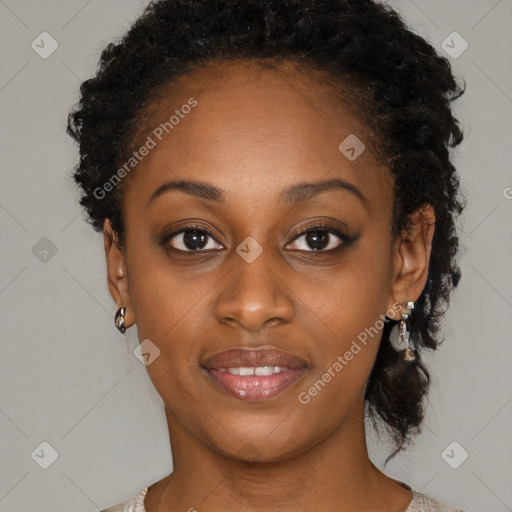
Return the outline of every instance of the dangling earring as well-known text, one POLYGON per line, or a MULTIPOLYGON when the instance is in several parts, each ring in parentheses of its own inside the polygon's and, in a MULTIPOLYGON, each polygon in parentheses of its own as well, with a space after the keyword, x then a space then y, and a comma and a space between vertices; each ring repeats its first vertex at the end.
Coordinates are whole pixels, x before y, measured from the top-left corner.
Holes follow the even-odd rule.
POLYGON ((115 325, 118 330, 122 333, 126 332, 125 321, 126 307, 121 307, 123 308, 118 309, 115 315, 115 325))
POLYGON ((410 362, 416 359, 414 352, 410 347, 410 332, 407 328, 407 320, 409 319, 414 308, 414 302, 409 300, 406 304, 406 312, 401 314, 402 318, 399 323, 394 325, 390 332, 389 340, 394 349, 398 352, 403 352, 403 360, 410 362))

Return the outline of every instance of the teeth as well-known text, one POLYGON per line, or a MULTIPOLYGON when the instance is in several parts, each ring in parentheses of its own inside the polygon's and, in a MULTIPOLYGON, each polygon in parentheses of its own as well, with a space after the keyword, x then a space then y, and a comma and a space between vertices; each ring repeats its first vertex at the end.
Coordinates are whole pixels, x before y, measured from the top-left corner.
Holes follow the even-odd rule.
POLYGON ((260 376, 264 376, 271 375, 273 372, 273 368, 268 366, 264 366, 266 367, 256 367, 254 371, 255 375, 260 376))
MULTIPOLYGON (((234 375, 247 376, 253 375, 260 376, 267 376, 272 374, 281 372, 282 368, 278 366, 263 366, 261 367, 233 367, 227 368, 228 372, 234 375)), ((220 371, 225 371, 227 370, 221 367, 220 371)))

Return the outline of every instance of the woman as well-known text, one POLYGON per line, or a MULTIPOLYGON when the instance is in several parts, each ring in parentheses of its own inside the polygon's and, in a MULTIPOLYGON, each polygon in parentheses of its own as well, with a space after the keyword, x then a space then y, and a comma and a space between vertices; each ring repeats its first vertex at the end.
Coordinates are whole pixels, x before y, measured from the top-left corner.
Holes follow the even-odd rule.
POLYGON ((104 234, 109 289, 118 309, 114 323, 121 332, 137 324, 141 357, 165 406, 174 465, 172 473, 109 511, 372 511, 399 512, 455 510, 382 473, 368 458, 364 418, 390 433, 396 447, 387 460, 405 448, 421 427, 430 374, 422 362, 422 349, 435 349, 439 341, 438 326, 460 274, 454 258, 458 243, 454 221, 465 205, 448 149, 461 143, 463 136, 449 103, 462 94, 448 63, 425 40, 409 31, 393 9, 370 0, 236 0, 160 0, 151 4, 120 41, 104 49, 96 76, 82 84, 80 101, 69 117, 68 133, 79 143, 81 159, 74 173, 90 223, 104 234))

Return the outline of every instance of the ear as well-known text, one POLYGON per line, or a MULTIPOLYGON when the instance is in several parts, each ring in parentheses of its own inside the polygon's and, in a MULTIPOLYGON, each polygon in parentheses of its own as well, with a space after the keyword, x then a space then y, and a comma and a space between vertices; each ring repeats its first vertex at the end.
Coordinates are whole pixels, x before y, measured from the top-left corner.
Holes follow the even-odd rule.
POLYGON ((394 245, 392 258, 393 262, 392 298, 393 303, 388 305, 388 309, 393 312, 394 319, 399 319, 401 310, 392 306, 397 303, 401 305, 404 311, 406 301, 417 301, 425 286, 428 274, 430 256, 435 225, 435 216, 433 208, 430 204, 424 204, 410 215, 410 224, 407 230, 397 237, 394 245))
POLYGON ((111 224, 110 219, 106 218, 104 222, 103 233, 104 231, 104 243, 107 267, 107 278, 109 291, 118 309, 122 307, 126 307, 125 324, 127 328, 131 326, 135 323, 135 319, 130 296, 128 278, 123 251, 118 241, 118 237, 111 224))

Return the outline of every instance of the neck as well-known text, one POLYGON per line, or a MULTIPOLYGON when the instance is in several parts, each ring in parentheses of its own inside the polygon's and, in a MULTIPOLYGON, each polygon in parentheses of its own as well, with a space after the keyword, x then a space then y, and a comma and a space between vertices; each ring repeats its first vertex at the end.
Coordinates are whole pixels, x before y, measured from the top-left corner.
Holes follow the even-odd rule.
POLYGON ((170 511, 216 511, 235 510, 242 512, 289 512, 299 510, 335 510, 339 512, 368 509, 387 511, 383 503, 390 503, 390 511, 404 511, 411 498, 411 494, 377 469, 369 459, 364 432, 364 402, 358 412, 317 444, 295 456, 271 462, 246 462, 227 457, 213 450, 194 437, 166 407, 166 412, 173 454, 173 472, 154 486, 146 496, 145 504, 147 512, 170 511))

